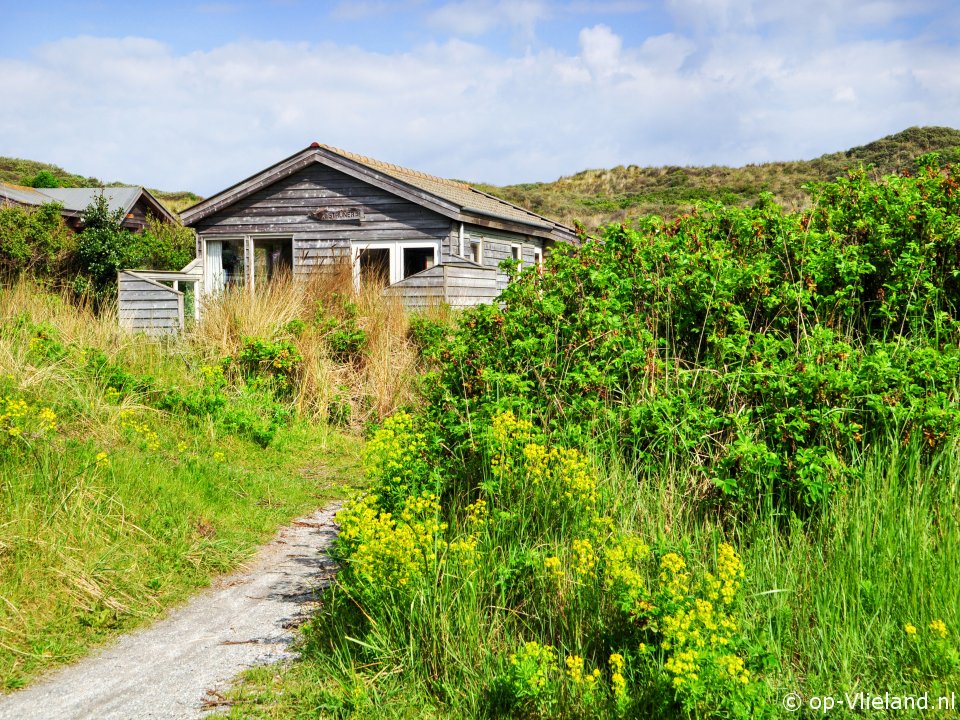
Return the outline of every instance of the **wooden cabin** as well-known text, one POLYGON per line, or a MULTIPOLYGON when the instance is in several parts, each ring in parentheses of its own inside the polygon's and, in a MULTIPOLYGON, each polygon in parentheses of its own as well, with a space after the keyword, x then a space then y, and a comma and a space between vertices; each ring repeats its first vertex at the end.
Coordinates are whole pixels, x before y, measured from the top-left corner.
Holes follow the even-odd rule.
POLYGON ((202 268, 202 294, 215 294, 227 286, 243 284, 253 290, 281 271, 301 277, 337 263, 351 263, 356 283, 366 280, 383 282, 385 293, 398 294, 409 309, 441 302, 460 308, 492 301, 506 285, 509 277, 499 267, 501 260, 516 259, 523 265, 539 264, 555 243, 576 241, 574 230, 457 181, 443 179, 316 143, 180 213, 182 221, 198 233, 198 259, 202 268))
POLYGON ((168 210, 148 191, 141 187, 129 186, 77 188, 35 188, 0 182, 0 204, 7 203, 17 205, 36 206, 52 203, 59 203, 62 217, 71 229, 78 231, 83 228, 82 213, 103 194, 110 212, 120 212, 123 226, 134 233, 144 229, 149 214, 162 221, 177 223, 178 219, 168 210))

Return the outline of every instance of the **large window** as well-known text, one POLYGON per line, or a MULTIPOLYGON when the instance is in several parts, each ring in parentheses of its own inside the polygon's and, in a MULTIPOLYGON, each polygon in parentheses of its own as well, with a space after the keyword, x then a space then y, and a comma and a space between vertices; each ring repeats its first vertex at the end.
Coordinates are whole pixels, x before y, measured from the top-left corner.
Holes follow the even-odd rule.
POLYGON ((391 248, 364 248, 357 251, 356 265, 359 283, 383 286, 390 284, 391 268, 391 248))
POLYGON ((292 273, 294 264, 293 241, 292 237, 260 237, 247 235, 243 237, 202 237, 202 253, 205 293, 216 294, 228 288, 245 284, 260 287, 279 277, 288 276, 292 273))
POLYGON ((204 281, 206 294, 217 294, 227 288, 243 284, 245 275, 244 270, 244 238, 222 238, 212 239, 204 238, 203 245, 204 281))
POLYGON ((270 238, 262 239, 254 238, 252 242, 253 256, 253 271, 254 283, 256 287, 261 287, 266 283, 282 276, 288 276, 292 273, 293 263, 293 249, 292 238, 270 238))
POLYGON ((355 242, 352 249, 353 255, 354 278, 358 288, 361 283, 374 282, 381 285, 396 283, 403 279, 432 268, 439 262, 439 243, 392 241, 372 241, 368 243, 355 242))

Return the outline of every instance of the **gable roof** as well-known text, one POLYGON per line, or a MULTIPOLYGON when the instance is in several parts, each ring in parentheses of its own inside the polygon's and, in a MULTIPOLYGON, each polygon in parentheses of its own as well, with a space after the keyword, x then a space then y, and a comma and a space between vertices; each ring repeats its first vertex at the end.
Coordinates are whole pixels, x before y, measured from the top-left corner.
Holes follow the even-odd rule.
POLYGON ((314 143, 309 147, 249 178, 181 212, 181 217, 185 225, 190 226, 255 192, 315 162, 331 167, 429 208, 454 220, 481 225, 504 224, 525 233, 558 241, 571 242, 577 238, 573 229, 479 190, 463 182, 438 177, 319 143, 314 143))
POLYGON ((89 188, 35 188, 0 182, 0 201, 7 200, 18 204, 37 205, 53 202, 59 203, 62 207, 64 214, 79 215, 102 194, 107 201, 108 208, 112 212, 122 211, 124 217, 142 197, 156 216, 171 222, 177 222, 177 218, 168 210, 146 189, 136 186, 128 186, 89 188))

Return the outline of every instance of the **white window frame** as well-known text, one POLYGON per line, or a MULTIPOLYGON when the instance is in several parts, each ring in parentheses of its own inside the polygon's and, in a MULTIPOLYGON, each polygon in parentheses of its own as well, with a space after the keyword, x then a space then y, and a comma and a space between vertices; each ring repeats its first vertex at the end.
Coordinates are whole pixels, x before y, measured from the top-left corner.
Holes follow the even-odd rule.
POLYGON ((410 241, 397 242, 399 252, 396 253, 396 280, 392 280, 392 283, 398 282, 403 279, 403 251, 407 249, 433 249, 433 266, 440 264, 440 247, 438 242, 410 241))
POLYGON ((511 259, 518 261, 518 270, 523 268, 523 244, 511 243, 511 259))
POLYGON ((291 244, 291 276, 295 275, 297 264, 293 234, 273 233, 268 234, 249 234, 244 236, 244 257, 246 281, 249 283, 250 291, 253 292, 255 287, 255 272, 254 253, 255 241, 260 240, 289 240, 291 244))
POLYGON ((537 268, 542 267, 544 262, 544 256, 543 249, 539 247, 534 247, 533 249, 534 263, 537 268))
POLYGON ((471 238, 469 244, 470 250, 468 259, 482 266, 484 263, 484 241, 482 236, 475 238, 471 238), (474 258, 473 247, 475 244, 477 247, 477 251, 476 258, 474 258))
POLYGON ((248 236, 244 235, 239 235, 199 234, 200 242, 201 259, 203 270, 203 296, 212 295, 212 288, 207 288, 207 242, 238 242, 244 254, 244 280, 245 284, 249 280, 246 266, 247 262, 247 246, 248 236))
POLYGON ((389 284, 394 284, 403 279, 403 251, 407 249, 422 249, 427 248, 433 250, 434 267, 440 264, 440 241, 377 241, 351 241, 351 262, 355 288, 359 290, 360 286, 360 278, 359 253, 364 250, 373 250, 384 249, 389 250, 389 284))
POLYGON ((388 265, 390 277, 388 279, 391 285, 394 282, 393 277, 396 252, 395 242, 382 242, 372 241, 363 243, 355 242, 351 242, 351 264, 355 289, 359 292, 361 279, 360 271, 359 258, 361 252, 367 250, 378 250, 385 249, 389 251, 389 258, 388 265))

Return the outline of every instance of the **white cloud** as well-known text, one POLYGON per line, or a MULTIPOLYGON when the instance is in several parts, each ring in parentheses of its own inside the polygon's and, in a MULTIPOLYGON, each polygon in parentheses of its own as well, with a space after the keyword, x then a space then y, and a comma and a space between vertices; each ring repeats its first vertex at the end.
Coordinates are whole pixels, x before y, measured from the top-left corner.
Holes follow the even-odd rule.
POLYGON ((445 176, 502 183, 552 179, 587 168, 629 164, 730 164, 809 157, 863 143, 915 124, 956 125, 960 97, 960 59, 953 48, 919 40, 859 41, 787 51, 780 41, 749 32, 703 40, 676 32, 631 40, 607 26, 594 26, 581 30, 579 51, 567 53, 549 48, 512 57, 498 55, 473 42, 454 40, 390 54, 330 43, 238 42, 204 52, 177 53, 152 39, 77 38, 49 44, 27 59, 0 59, 0 94, 9 99, 0 108, 0 154, 52 161, 80 174, 211 194, 295 152, 316 140, 445 176))
POLYGON ((598 25, 591 28, 585 28, 580 31, 579 40, 582 59, 589 69, 597 76, 609 75, 618 69, 620 62, 620 56, 622 45, 622 39, 612 32, 610 28, 604 25, 598 25))
POLYGON ((457 36, 467 36, 478 37, 500 28, 506 28, 519 36, 526 42, 530 42, 535 38, 536 24, 550 15, 550 6, 543 0, 462 0, 457 2, 451 2, 441 6, 430 14, 427 20, 430 25, 457 36))

